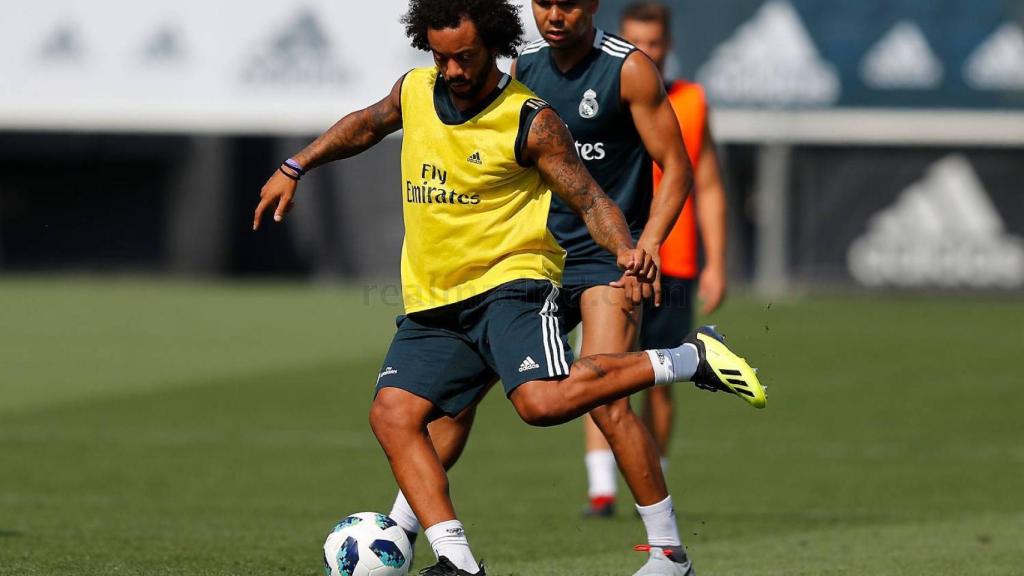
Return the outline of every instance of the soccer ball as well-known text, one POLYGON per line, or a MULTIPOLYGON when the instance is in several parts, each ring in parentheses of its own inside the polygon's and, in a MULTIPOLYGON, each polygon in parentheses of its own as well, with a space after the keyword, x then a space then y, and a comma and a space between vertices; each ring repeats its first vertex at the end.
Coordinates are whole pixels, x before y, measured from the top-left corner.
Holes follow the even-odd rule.
POLYGON ((348 516, 336 524, 328 535, 324 545, 324 576, 405 576, 409 570, 413 552, 411 544, 405 531, 389 517, 383 514, 368 512, 364 512, 348 516))

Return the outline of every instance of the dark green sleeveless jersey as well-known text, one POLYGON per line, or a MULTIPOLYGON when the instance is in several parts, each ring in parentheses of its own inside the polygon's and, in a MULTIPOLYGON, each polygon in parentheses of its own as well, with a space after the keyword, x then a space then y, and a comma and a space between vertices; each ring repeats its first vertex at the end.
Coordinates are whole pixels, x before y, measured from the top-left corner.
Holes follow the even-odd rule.
MULTIPOLYGON (((526 46, 516 62, 516 77, 554 108, 568 125, 580 156, 597 182, 622 210, 634 239, 639 238, 648 217, 652 194, 652 162, 637 131, 627 106, 621 100, 620 80, 622 67, 628 55, 638 49, 616 36, 597 30, 593 46, 589 54, 568 72, 562 73, 555 64, 548 44, 541 39, 526 46)), ((553 197, 548 225, 550 229, 567 253, 565 284, 573 284, 586 269, 616 269, 614 257, 593 241, 582 219, 558 198, 553 197)), ((594 273, 581 275, 595 278, 594 273)))

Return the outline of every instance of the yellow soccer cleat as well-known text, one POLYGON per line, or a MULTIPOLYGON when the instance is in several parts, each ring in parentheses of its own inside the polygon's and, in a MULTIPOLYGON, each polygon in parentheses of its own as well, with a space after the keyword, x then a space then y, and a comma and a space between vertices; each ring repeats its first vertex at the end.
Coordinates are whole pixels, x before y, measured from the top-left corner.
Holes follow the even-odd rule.
POLYGON ((697 348, 700 361, 692 381, 700 388, 712 391, 724 391, 737 395, 756 408, 764 408, 766 404, 766 387, 762 386, 756 374, 756 370, 749 365, 745 359, 738 356, 725 345, 723 337, 716 332, 714 326, 702 326, 688 335, 683 343, 693 344, 697 348))

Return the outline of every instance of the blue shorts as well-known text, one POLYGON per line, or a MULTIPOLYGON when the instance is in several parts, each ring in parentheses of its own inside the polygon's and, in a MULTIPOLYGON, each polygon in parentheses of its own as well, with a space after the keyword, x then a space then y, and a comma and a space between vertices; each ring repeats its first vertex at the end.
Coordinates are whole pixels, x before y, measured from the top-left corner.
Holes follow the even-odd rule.
POLYGON ((644 307, 639 343, 641 349, 663 349, 679 346, 687 334, 693 329, 694 319, 694 280, 663 276, 661 307, 655 308, 652 304, 644 307))
POLYGON ((474 404, 499 377, 508 396, 524 382, 566 377, 574 359, 560 305, 561 291, 552 282, 536 280, 516 280, 502 285, 475 297, 451 305, 397 317, 397 329, 377 382, 377 390, 387 387, 402 389, 428 400, 446 415, 455 416, 474 404))

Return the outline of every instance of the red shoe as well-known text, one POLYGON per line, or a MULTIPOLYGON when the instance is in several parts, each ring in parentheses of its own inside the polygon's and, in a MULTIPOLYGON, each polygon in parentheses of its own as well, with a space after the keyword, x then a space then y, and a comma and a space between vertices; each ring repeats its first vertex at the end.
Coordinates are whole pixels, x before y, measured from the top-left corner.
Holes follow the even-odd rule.
POLYGON ((591 498, 588 504, 584 509, 582 514, 584 518, 610 518, 614 516, 615 510, 615 496, 597 496, 591 498))

